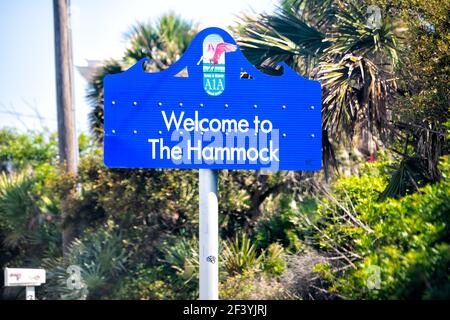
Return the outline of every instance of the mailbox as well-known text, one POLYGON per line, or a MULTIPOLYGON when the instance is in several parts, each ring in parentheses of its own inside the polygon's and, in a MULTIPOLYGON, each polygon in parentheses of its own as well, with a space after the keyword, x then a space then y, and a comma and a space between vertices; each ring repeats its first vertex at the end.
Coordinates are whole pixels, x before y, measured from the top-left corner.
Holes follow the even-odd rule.
POLYGON ((39 286, 44 283, 45 283, 46 279, 46 274, 45 269, 16 268, 5 268, 4 270, 5 286, 39 286))

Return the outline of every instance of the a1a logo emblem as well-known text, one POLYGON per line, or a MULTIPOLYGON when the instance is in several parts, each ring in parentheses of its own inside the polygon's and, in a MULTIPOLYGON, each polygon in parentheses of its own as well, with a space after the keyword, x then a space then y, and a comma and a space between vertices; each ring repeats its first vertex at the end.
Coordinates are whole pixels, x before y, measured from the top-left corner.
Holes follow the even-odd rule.
POLYGON ((211 34, 206 37, 203 42, 203 54, 197 64, 203 61, 203 87, 207 94, 213 96, 219 96, 225 89, 225 53, 236 51, 237 47, 235 45, 224 42, 221 36, 215 34, 211 34))

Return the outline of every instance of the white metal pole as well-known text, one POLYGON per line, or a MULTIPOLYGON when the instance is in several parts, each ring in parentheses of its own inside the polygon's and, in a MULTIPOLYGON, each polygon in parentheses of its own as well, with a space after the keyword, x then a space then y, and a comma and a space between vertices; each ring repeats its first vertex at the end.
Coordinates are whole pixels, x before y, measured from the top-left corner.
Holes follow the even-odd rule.
POLYGON ((199 169, 199 205, 200 209, 199 216, 199 280, 199 286, 200 300, 218 300, 218 287, 219 281, 218 270, 218 240, 219 236, 218 231, 218 184, 217 171, 208 169, 199 169))
POLYGON ((35 287, 33 286, 26 286, 25 288, 26 296, 26 300, 35 300, 35 287))

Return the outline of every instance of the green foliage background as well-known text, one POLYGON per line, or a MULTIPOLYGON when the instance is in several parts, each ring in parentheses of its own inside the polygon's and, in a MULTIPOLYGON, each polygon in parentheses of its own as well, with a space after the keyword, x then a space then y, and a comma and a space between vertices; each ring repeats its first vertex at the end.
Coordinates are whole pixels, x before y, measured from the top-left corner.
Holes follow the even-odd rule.
MULTIPOLYGON (((246 56, 265 73, 280 74, 278 62, 284 61, 303 76, 323 81, 324 170, 320 172, 278 172, 268 175, 259 172, 221 170, 220 175, 220 297, 231 299, 450 299, 450 163, 448 155, 449 20, 450 4, 444 0, 388 0, 378 1, 336 0, 284 0, 276 12, 254 16, 243 15, 233 30, 246 56), (367 28, 365 12, 370 3, 382 8, 383 23, 380 29, 367 28)), ((0 129, 0 267, 44 267, 47 271, 47 283, 38 289, 37 296, 42 299, 196 299, 198 295, 198 182, 196 170, 173 170, 107 169, 103 163, 102 145, 103 125, 103 78, 106 74, 120 72, 146 55, 152 59, 146 68, 153 72, 167 68, 183 53, 196 32, 196 24, 169 13, 154 23, 139 23, 129 31, 123 59, 106 61, 93 77, 87 94, 91 107, 91 134, 79 136, 80 160, 78 176, 68 175, 60 171, 55 134, 47 132, 20 132, 6 128, 0 129), (61 230, 67 226, 73 227, 76 237, 66 257, 62 256, 61 230), (69 286, 71 266, 79 266, 81 277, 69 286), (67 216, 63 221, 61 214, 61 200, 65 200, 67 216)), ((22 295, 21 288, 4 288, 0 290, 1 299, 19 299, 22 295)))

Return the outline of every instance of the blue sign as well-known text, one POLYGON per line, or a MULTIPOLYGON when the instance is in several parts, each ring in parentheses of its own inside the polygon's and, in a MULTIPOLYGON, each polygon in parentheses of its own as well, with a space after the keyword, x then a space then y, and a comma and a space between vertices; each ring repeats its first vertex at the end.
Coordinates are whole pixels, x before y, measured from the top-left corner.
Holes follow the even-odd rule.
POLYGON ((106 76, 104 84, 104 160, 107 167, 122 168, 185 168, 287 170, 319 170, 321 166, 321 87, 319 82, 304 79, 283 63, 284 73, 280 76, 267 75, 261 72, 248 62, 230 35, 220 28, 208 28, 199 33, 181 58, 169 68, 160 72, 150 73, 143 70, 146 59, 141 60, 125 72, 106 76))

